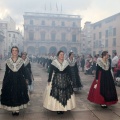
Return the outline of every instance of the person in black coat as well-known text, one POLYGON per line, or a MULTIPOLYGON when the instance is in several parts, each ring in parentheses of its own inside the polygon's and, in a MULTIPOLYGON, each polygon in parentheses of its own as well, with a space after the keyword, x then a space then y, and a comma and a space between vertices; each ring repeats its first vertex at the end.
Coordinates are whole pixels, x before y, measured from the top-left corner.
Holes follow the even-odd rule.
POLYGON ((82 73, 83 71, 84 73, 85 62, 84 55, 82 55, 81 62, 82 73))

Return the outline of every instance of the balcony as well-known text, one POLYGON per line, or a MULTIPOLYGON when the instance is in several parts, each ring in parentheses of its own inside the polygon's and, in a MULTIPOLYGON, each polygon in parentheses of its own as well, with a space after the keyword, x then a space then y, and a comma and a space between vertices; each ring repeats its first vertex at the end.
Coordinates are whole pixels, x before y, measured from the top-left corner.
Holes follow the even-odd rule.
POLYGON ((77 29, 79 32, 81 30, 79 26, 74 26, 70 25, 72 26, 67 26, 55 25, 56 26, 48 25, 39 25, 35 24, 37 25, 24 24, 24 28, 25 30, 31 28, 35 29, 34 28, 37 30, 39 30, 41 28, 45 28, 46 29, 50 28, 51 30, 51 28, 60 29, 68 29, 66 30, 77 29))
POLYGON ((25 44, 29 44, 27 43, 34 44, 40 44, 38 43, 43 44, 59 44, 57 45, 61 44, 65 44, 70 45, 68 44, 80 45, 80 41, 79 43, 78 40, 76 42, 65 40, 67 41, 55 40, 56 41, 48 40, 43 40, 45 41, 39 40, 31 40, 33 41, 29 40, 24 41, 25 44))

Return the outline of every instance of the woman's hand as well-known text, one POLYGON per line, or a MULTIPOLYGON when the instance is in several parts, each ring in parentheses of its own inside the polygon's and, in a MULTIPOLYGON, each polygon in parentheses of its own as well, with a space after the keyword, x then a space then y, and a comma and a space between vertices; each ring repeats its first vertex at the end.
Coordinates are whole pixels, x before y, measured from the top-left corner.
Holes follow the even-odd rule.
POLYGON ((98 83, 98 80, 96 80, 96 83, 98 83))

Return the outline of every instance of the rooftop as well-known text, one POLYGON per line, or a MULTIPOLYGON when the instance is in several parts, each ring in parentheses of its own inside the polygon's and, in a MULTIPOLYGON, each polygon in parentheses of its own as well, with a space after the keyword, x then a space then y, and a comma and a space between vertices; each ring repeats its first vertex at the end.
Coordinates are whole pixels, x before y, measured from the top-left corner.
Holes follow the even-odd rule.
POLYGON ((46 13, 39 13, 29 12, 25 12, 23 16, 26 17, 26 16, 39 17, 54 17, 59 18, 57 17, 62 18, 74 18, 81 19, 80 16, 81 15, 74 15, 64 14, 60 14, 46 13))
POLYGON ((93 25, 99 24, 104 22, 107 23, 114 21, 116 18, 116 17, 120 16, 120 13, 118 13, 116 14, 111 16, 97 22, 92 24, 93 25))

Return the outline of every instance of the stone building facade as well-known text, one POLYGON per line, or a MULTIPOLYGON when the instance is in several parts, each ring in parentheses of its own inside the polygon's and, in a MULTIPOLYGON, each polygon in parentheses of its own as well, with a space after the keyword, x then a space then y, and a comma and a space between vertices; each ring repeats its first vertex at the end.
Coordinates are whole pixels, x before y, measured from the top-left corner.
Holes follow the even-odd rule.
POLYGON ((0 58, 1 60, 4 54, 4 43, 3 45, 4 41, 4 37, 5 38, 4 33, 1 28, 0 31, 0 58))
POLYGON ((102 54, 100 53, 104 50, 107 50, 111 56, 115 52, 119 53, 117 54, 120 55, 120 22, 119 24, 120 18, 120 13, 117 14, 116 14, 107 18, 104 19, 93 24, 92 25, 92 44, 93 48, 92 46, 93 55, 98 54, 102 54))
POLYGON ((80 46, 81 50, 81 54, 88 55, 88 54, 92 54, 92 26, 91 22, 87 21, 87 23, 86 21, 83 29, 82 28, 81 35, 81 48, 80 46))
POLYGON ((45 54, 52 53, 56 54, 58 52, 56 51, 62 50, 67 54, 71 51, 72 51, 76 54, 80 54, 80 38, 81 24, 81 20, 80 16, 76 15, 55 14, 49 13, 30 13, 26 12, 24 15, 24 51, 28 52, 28 54, 36 54, 34 55, 41 54, 45 54))

